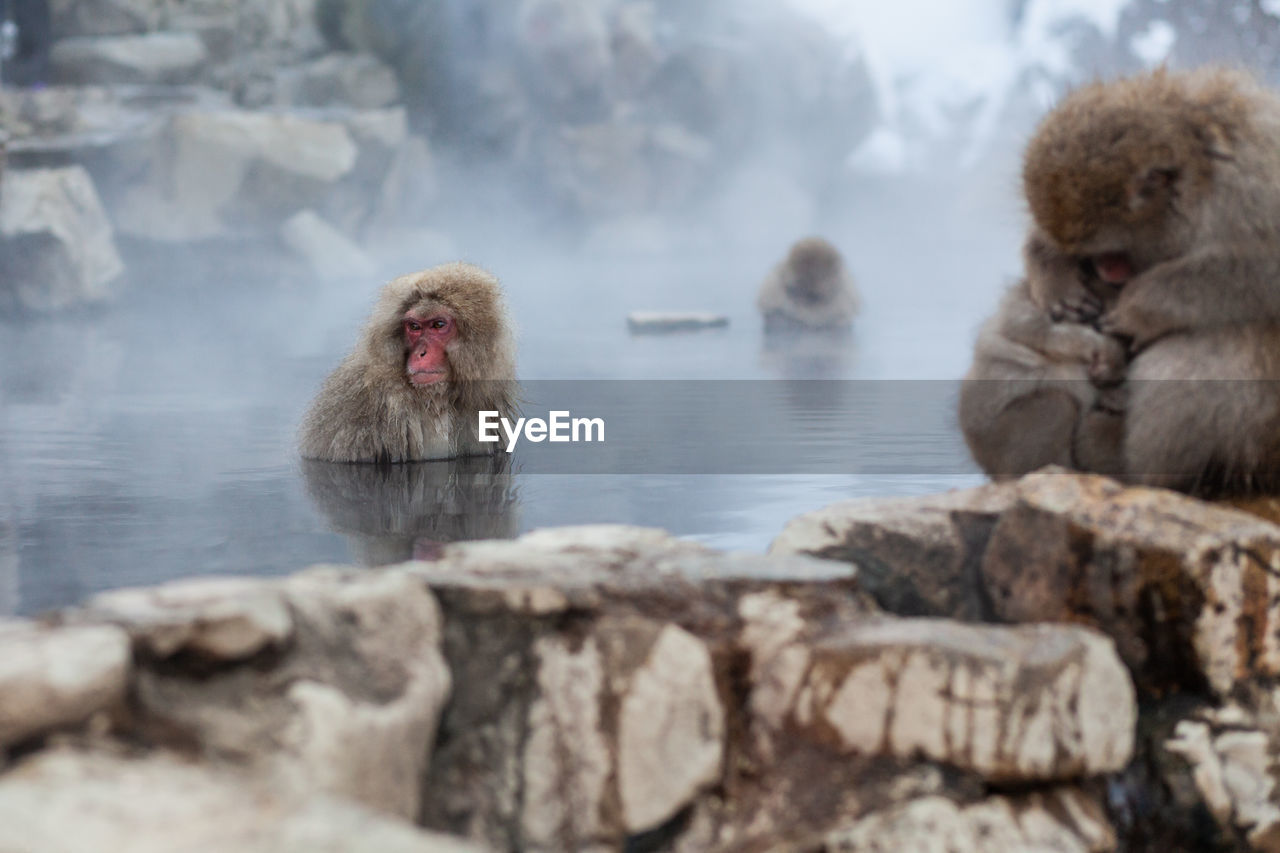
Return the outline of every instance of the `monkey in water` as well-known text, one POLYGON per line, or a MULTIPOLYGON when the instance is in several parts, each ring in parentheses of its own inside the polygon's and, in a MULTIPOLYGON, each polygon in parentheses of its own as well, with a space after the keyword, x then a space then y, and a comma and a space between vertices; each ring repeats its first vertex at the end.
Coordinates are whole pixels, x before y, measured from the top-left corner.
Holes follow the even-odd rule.
POLYGON ((974 360, 962 384, 959 399, 959 421, 969 450, 982 469, 995 479, 1016 477, 1048 464, 1115 474, 1121 468, 1123 385, 1126 356, 1124 344, 1086 323, 1115 298, 1114 289, 1081 263, 1057 251, 1033 227, 1023 248, 1025 275, 1006 292, 994 316, 982 326, 975 348, 974 360))
POLYGON ((303 457, 334 462, 401 462, 493 453, 500 445, 478 441, 478 411, 495 410, 503 417, 514 418, 517 392, 511 331, 498 281, 483 269, 464 263, 449 263, 395 279, 385 285, 355 348, 328 377, 301 425, 299 444, 303 457))
POLYGON ((817 330, 835 332, 848 332, 860 305, 855 285, 838 250, 827 241, 818 237, 808 237, 794 243, 785 259, 772 270, 760 288, 756 304, 764 317, 766 333, 817 330))
POLYGON ((1275 488, 1280 482, 1280 359, 1280 98, 1243 72, 1210 68, 1178 73, 1161 70, 1109 83, 1092 84, 1071 94, 1042 120, 1028 145, 1023 164, 1023 186, 1032 217, 1054 251, 1081 262, 1119 291, 1096 320, 1099 330, 1129 341, 1122 477, 1129 482, 1164 486, 1207 496, 1275 488))

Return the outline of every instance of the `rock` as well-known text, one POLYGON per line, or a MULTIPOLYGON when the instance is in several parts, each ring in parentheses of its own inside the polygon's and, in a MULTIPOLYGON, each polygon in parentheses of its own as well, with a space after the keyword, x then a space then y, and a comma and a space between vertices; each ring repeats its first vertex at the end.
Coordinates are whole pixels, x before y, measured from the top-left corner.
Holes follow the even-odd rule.
POLYGON ((156 32, 139 35, 83 37, 63 39, 53 45, 50 56, 54 75, 59 82, 75 84, 113 83, 178 84, 194 82, 209 56, 201 39, 193 33, 171 32, 156 32))
POLYGON ((800 552, 850 561, 859 567, 859 576, 881 604, 892 611, 1016 623, 1067 622, 1092 626, 1108 634, 1144 690, 1199 689, 1205 684, 1222 697, 1250 679, 1280 675, 1280 645, 1274 638, 1280 601, 1280 526, 1230 506, 1210 504, 1167 490, 1122 487, 1108 478, 1047 470, 1004 485, 908 501, 849 501, 793 520, 771 548, 774 553, 800 552))
POLYGON ((1014 797, 995 796, 976 803, 961 804, 939 797, 920 798, 870 815, 850 827, 828 834, 817 849, 865 853, 909 850, 921 853, 1028 853, 1095 853, 1116 850, 1116 838, 1104 814, 1091 799, 1069 789, 1047 795, 1036 794, 1014 797))
POLYGON ((163 6, 155 0, 50 0, 49 4, 53 18, 53 32, 56 37, 62 39, 79 36, 98 36, 143 33, 156 29, 160 22, 163 6))
POLYGON ((606 86, 611 75, 612 55, 607 14, 609 4, 582 0, 522 0, 516 12, 516 30, 528 84, 547 108, 564 118, 596 114, 605 108, 606 86))
POLYGON ((674 312, 634 311, 627 315, 628 330, 634 334, 645 334, 695 330, 707 328, 721 328, 729 326, 729 317, 720 314, 697 312, 674 312))
POLYGON ((93 626, 53 629, 28 623, 5 622, 0 624, 0 746, 6 747, 57 729, 83 724, 98 713, 112 709, 123 702, 131 663, 129 638, 122 630, 106 626, 93 626))
POLYGON ((293 638, 293 619, 280 592, 251 579, 233 578, 212 578, 176 582, 153 588, 125 589, 101 594, 93 599, 88 608, 90 618, 104 620, 127 627, 136 645, 152 658, 163 660, 181 654, 218 662, 242 661, 268 650, 281 647, 293 638))
POLYGON ((0 312, 50 312, 103 301, 112 294, 108 286, 125 269, 115 246, 112 228, 87 172, 79 166, 51 169, 6 169, 0 202, 0 312))
POLYGON ((300 209, 321 204, 335 183, 355 169, 359 151, 347 127, 338 121, 310 119, 292 115, 225 110, 183 113, 172 118, 165 133, 169 156, 153 164, 149 177, 122 200, 118 214, 119 229, 142 238, 175 241, 202 239, 248 230, 265 222, 278 222, 300 209))
POLYGON ((1243 703, 1232 701, 1220 708, 1202 708, 1177 723, 1174 733, 1163 745, 1166 750, 1185 761, 1196 789, 1226 837, 1244 836, 1253 850, 1280 851, 1280 726, 1276 714, 1280 697, 1273 688, 1261 692, 1260 700, 1246 699, 1243 703))
POLYGON ((990 484, 974 489, 908 498, 869 498, 842 502, 792 519, 769 547, 772 554, 804 554, 852 563, 858 567, 860 582, 888 611, 904 615, 946 616, 975 621, 991 617, 977 570, 996 520, 1016 502, 1015 486, 990 484))
POLYGON ((285 245, 307 264, 321 279, 348 279, 367 280, 373 277, 376 269, 373 261, 362 249, 333 226, 326 222, 312 209, 299 212, 285 221, 280 229, 281 238, 285 245))
POLYGON ((684 209, 697 200, 705 186, 715 150, 708 140, 674 123, 644 123, 631 119, 554 127, 536 139, 529 166, 545 186, 544 192, 571 212, 593 218, 684 209))
POLYGON ((108 620, 123 627, 144 653, 135 675, 134 718, 126 736, 140 743, 181 741, 242 766, 286 789, 341 795, 374 809, 412 818, 420 805, 421 786, 440 711, 449 691, 450 677, 439 650, 441 627, 436 603, 421 583, 407 576, 318 569, 278 582, 222 578, 179 582, 150 590, 126 591, 99 596, 76 618, 90 622, 108 620))
POLYGON ((338 798, 305 795, 226 768, 211 767, 164 751, 137 758, 101 749, 81 751, 63 747, 34 755, 0 777, 0 849, 17 853, 89 853, 112 850, 151 853, 179 850, 189 853, 309 853, 320 851, 374 851, 381 853, 479 853, 479 849, 460 840, 424 832, 409 824, 338 798))
POLYGON ((832 561, 719 553, 654 531, 612 525, 537 531, 510 543, 484 542, 444 546, 434 561, 408 564, 404 569, 429 584, 441 601, 455 690, 430 769, 426 825, 514 850, 611 849, 637 838, 669 838, 678 850, 765 848, 811 839, 879 808, 927 794, 967 802, 984 783, 1062 783, 1119 769, 1132 755, 1134 690, 1109 641, 1086 629, 1061 626, 1010 628, 884 617, 859 591, 849 567, 832 561))
MULTIPOLYGON (((1019 628, 969 626, 945 620, 897 619, 858 624, 811 639, 802 653, 794 645, 772 655, 759 678, 766 684, 792 684, 786 731, 821 741, 834 734, 842 749, 864 755, 922 756, 980 774, 995 783, 1066 780, 1121 770, 1131 758, 1137 710, 1133 686, 1109 639, 1075 627, 1042 625, 1019 628)), ((768 703, 776 709, 787 701, 777 694, 768 703)))
POLYGON ((1280 527, 1243 512, 1160 489, 1124 488, 1107 478, 1046 473, 1029 475, 1018 482, 1017 501, 996 523, 981 562, 981 576, 996 618, 1006 621, 1068 621, 1096 626, 1113 637, 1122 656, 1140 680, 1150 685, 1206 686, 1224 697, 1240 682, 1280 674, 1280 645, 1275 640, 1280 594, 1280 527))
POLYGON ((399 85, 392 70, 372 56, 352 53, 331 53, 301 65, 279 69, 275 76, 273 91, 267 104, 322 107, 331 106, 344 106, 359 109, 376 109, 395 104, 400 98, 399 85))
POLYGON ((444 546, 437 560, 406 567, 436 590, 446 614, 446 650, 457 686, 431 766, 428 787, 440 794, 427 803, 426 825, 502 846, 535 851, 619 845, 629 836, 658 829, 724 784, 732 707, 739 701, 726 689, 742 652, 735 651, 736 599, 743 591, 772 585, 768 579, 787 578, 782 594, 804 614, 821 613, 821 619, 852 618, 870 605, 854 589, 847 567, 799 558, 774 562, 758 556, 719 554, 652 530, 614 526, 540 530, 510 543, 484 542, 444 546))

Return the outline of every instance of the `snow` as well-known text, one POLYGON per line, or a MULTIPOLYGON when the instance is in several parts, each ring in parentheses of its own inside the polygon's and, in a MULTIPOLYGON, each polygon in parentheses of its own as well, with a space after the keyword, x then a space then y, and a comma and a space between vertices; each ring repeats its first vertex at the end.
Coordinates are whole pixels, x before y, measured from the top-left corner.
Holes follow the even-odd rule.
POLYGON ((1167 57, 1176 39, 1176 31, 1167 21, 1157 20, 1151 22, 1146 30, 1132 39, 1130 46, 1134 54, 1140 58, 1146 65, 1154 65, 1159 63, 1167 57))
MULTIPOLYGON (((1032 69, 1065 81, 1072 73, 1067 46, 1059 35, 1064 24, 1081 21, 1096 28, 1106 38, 1114 37, 1120 13, 1129 0, 1029 0, 1016 22, 1008 0, 976 0, 967 3, 914 0, 788 0, 850 44, 851 52, 863 58, 872 77, 884 125, 850 156, 850 166, 859 170, 899 172, 924 167, 938 156, 940 147, 954 153, 957 133, 966 140, 960 163, 973 162, 988 146, 1016 84, 1032 69)), ((1157 51, 1161 34, 1154 33, 1145 47, 1157 51)))

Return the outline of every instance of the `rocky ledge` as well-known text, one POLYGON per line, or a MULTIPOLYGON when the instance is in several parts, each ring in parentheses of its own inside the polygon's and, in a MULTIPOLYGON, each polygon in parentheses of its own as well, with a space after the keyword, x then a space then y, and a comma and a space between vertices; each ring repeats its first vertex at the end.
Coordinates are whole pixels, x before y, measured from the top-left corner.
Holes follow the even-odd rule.
POLYGON ((284 580, 202 579, 101 595, 75 610, 0 626, 0 849, 13 850, 455 850, 1067 851, 1280 849, 1280 695, 1273 686, 1279 652, 1274 622, 1280 537, 1265 501, 1242 507, 1211 505, 1160 490, 1124 489, 1103 478, 1048 471, 1008 484, 915 499, 847 502, 795 519, 765 555, 720 553, 651 529, 605 526, 542 530, 512 541, 446 545, 434 559, 375 570, 319 566, 284 580))

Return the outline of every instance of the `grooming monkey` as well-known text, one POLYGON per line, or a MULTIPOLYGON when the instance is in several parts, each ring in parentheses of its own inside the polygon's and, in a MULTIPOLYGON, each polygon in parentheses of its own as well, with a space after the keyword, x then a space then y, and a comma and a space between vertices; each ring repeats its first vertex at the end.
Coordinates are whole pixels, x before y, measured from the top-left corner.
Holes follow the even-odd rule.
POLYGON ((327 379, 300 427, 300 451, 305 458, 339 462, 403 462, 492 453, 499 445, 478 441, 478 411, 495 409, 503 417, 515 417, 517 387, 514 376, 514 347, 499 284, 493 276, 475 266, 452 262, 391 280, 384 288, 355 348, 327 379))
POLYGON ((1048 464, 1118 474, 1121 466, 1123 389, 1119 387, 1125 370, 1124 344, 1086 324, 1114 298, 1114 289, 1077 261, 1057 251, 1033 227, 1023 248, 1025 277, 1007 290, 995 314, 982 326, 975 348, 974 360, 960 389, 959 420, 967 445, 978 464, 994 479, 1016 477, 1048 464))
POLYGON ((1092 84, 1070 95, 1042 121, 1027 148, 1023 171, 1024 190, 1036 226, 1054 250, 1085 265, 1119 291, 1097 320, 1099 330, 1131 342, 1123 446, 1123 478, 1131 482, 1165 486, 1204 495, 1273 489, 1280 484, 1280 360, 1280 98, 1243 72, 1212 68, 1178 73, 1161 70, 1110 83, 1092 84))

